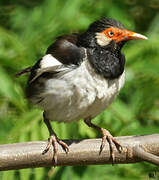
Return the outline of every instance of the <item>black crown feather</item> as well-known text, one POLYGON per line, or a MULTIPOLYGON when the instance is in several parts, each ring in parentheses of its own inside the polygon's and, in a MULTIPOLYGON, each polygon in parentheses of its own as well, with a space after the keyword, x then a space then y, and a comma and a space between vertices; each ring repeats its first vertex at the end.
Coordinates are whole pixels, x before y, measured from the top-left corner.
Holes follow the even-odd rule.
POLYGON ((106 29, 107 28, 112 27, 116 27, 120 29, 124 29, 124 27, 120 22, 110 18, 103 18, 101 19, 96 21, 91 24, 88 29, 89 32, 100 32, 106 29))

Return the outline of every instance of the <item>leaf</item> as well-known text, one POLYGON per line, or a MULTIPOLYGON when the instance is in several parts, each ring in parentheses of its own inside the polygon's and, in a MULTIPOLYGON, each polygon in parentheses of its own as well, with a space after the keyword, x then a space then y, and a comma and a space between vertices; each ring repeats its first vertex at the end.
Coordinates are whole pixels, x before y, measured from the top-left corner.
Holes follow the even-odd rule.
POLYGON ((22 98, 22 94, 18 93, 18 88, 20 91, 20 87, 13 82, 9 76, 3 69, 4 68, 0 67, 0 81, 1 87, 2 87, 4 88, 0 88, 0 94, 5 97, 6 97, 15 105, 20 109, 23 110, 24 105, 25 107, 24 99, 22 98))
POLYGON ((29 180, 33 171, 33 169, 29 168, 27 169, 23 169, 19 171, 20 180, 29 180))
POLYGON ((10 180, 8 179, 14 179, 14 177, 15 171, 11 170, 13 171, 4 171, 2 175, 2 180, 8 180, 6 179, 10 180))

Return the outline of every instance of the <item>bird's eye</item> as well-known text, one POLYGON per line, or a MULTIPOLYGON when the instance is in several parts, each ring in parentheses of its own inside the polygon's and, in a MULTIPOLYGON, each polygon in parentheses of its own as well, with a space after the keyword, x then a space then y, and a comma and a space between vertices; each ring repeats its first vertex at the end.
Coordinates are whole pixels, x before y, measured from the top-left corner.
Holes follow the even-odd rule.
POLYGON ((108 34, 110 37, 114 36, 114 32, 113 31, 109 31, 108 34))

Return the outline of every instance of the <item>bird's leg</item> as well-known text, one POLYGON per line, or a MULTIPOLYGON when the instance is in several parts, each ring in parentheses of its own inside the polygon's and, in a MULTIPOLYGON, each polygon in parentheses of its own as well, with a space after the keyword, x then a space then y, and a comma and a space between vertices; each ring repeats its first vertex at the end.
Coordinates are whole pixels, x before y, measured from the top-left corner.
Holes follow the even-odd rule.
POLYGON ((83 121, 88 125, 88 126, 96 129, 100 131, 102 135, 102 142, 100 148, 100 153, 101 153, 105 145, 106 141, 107 140, 109 144, 111 153, 111 156, 113 161, 115 160, 114 149, 113 143, 118 147, 121 152, 122 148, 122 147, 118 141, 111 135, 109 131, 103 128, 101 128, 91 122, 91 118, 88 118, 83 121))
POLYGON ((46 147, 43 152, 44 155, 48 150, 49 150, 52 145, 53 145, 54 152, 53 159, 56 165, 57 161, 57 151, 58 153, 57 143, 60 144, 67 154, 69 150, 68 145, 61 140, 59 139, 58 138, 56 134, 53 130, 51 126, 50 121, 46 118, 45 114, 43 114, 44 120, 45 123, 49 131, 50 136, 48 140, 48 143, 46 147))

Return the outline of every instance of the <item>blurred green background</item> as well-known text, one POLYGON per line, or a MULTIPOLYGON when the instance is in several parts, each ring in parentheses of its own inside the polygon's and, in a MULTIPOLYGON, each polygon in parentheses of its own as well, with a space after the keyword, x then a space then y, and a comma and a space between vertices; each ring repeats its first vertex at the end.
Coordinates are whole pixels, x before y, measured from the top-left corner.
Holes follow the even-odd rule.
MULTIPOLYGON (((110 0, 43 0, 13 0, 1 0, 0 3, 0 95, 0 144, 40 140, 46 140, 48 137, 48 131, 42 121, 42 111, 37 109, 27 102, 24 92, 28 76, 23 76, 17 79, 14 74, 23 68, 33 65, 40 57, 44 55, 47 48, 55 39, 55 37, 67 33, 84 31, 91 22, 104 16, 114 18, 119 20, 129 29, 148 36, 148 41, 135 40, 129 43, 122 49, 127 58, 126 67, 126 83, 120 94, 114 103, 104 112, 94 120, 95 123, 110 130, 114 136, 135 135, 158 133, 159 121, 159 25, 159 0, 120 0, 116 1, 110 0)), ((17 171, 12 171, 0 172, 0 179, 5 180, 41 180, 45 179, 66 180, 74 180, 85 179, 83 180, 98 179, 103 180, 111 179, 116 180, 121 179, 128 180, 135 179, 140 180, 151 179, 159 179, 159 168, 153 165, 146 163, 137 163, 139 164, 117 165, 105 165, 78 167, 67 167, 45 168, 28 169, 17 171)), ((90 138, 100 137, 100 134, 89 128, 81 121, 68 124, 63 123, 59 124, 54 122, 52 124, 59 138, 65 139, 90 138)))

